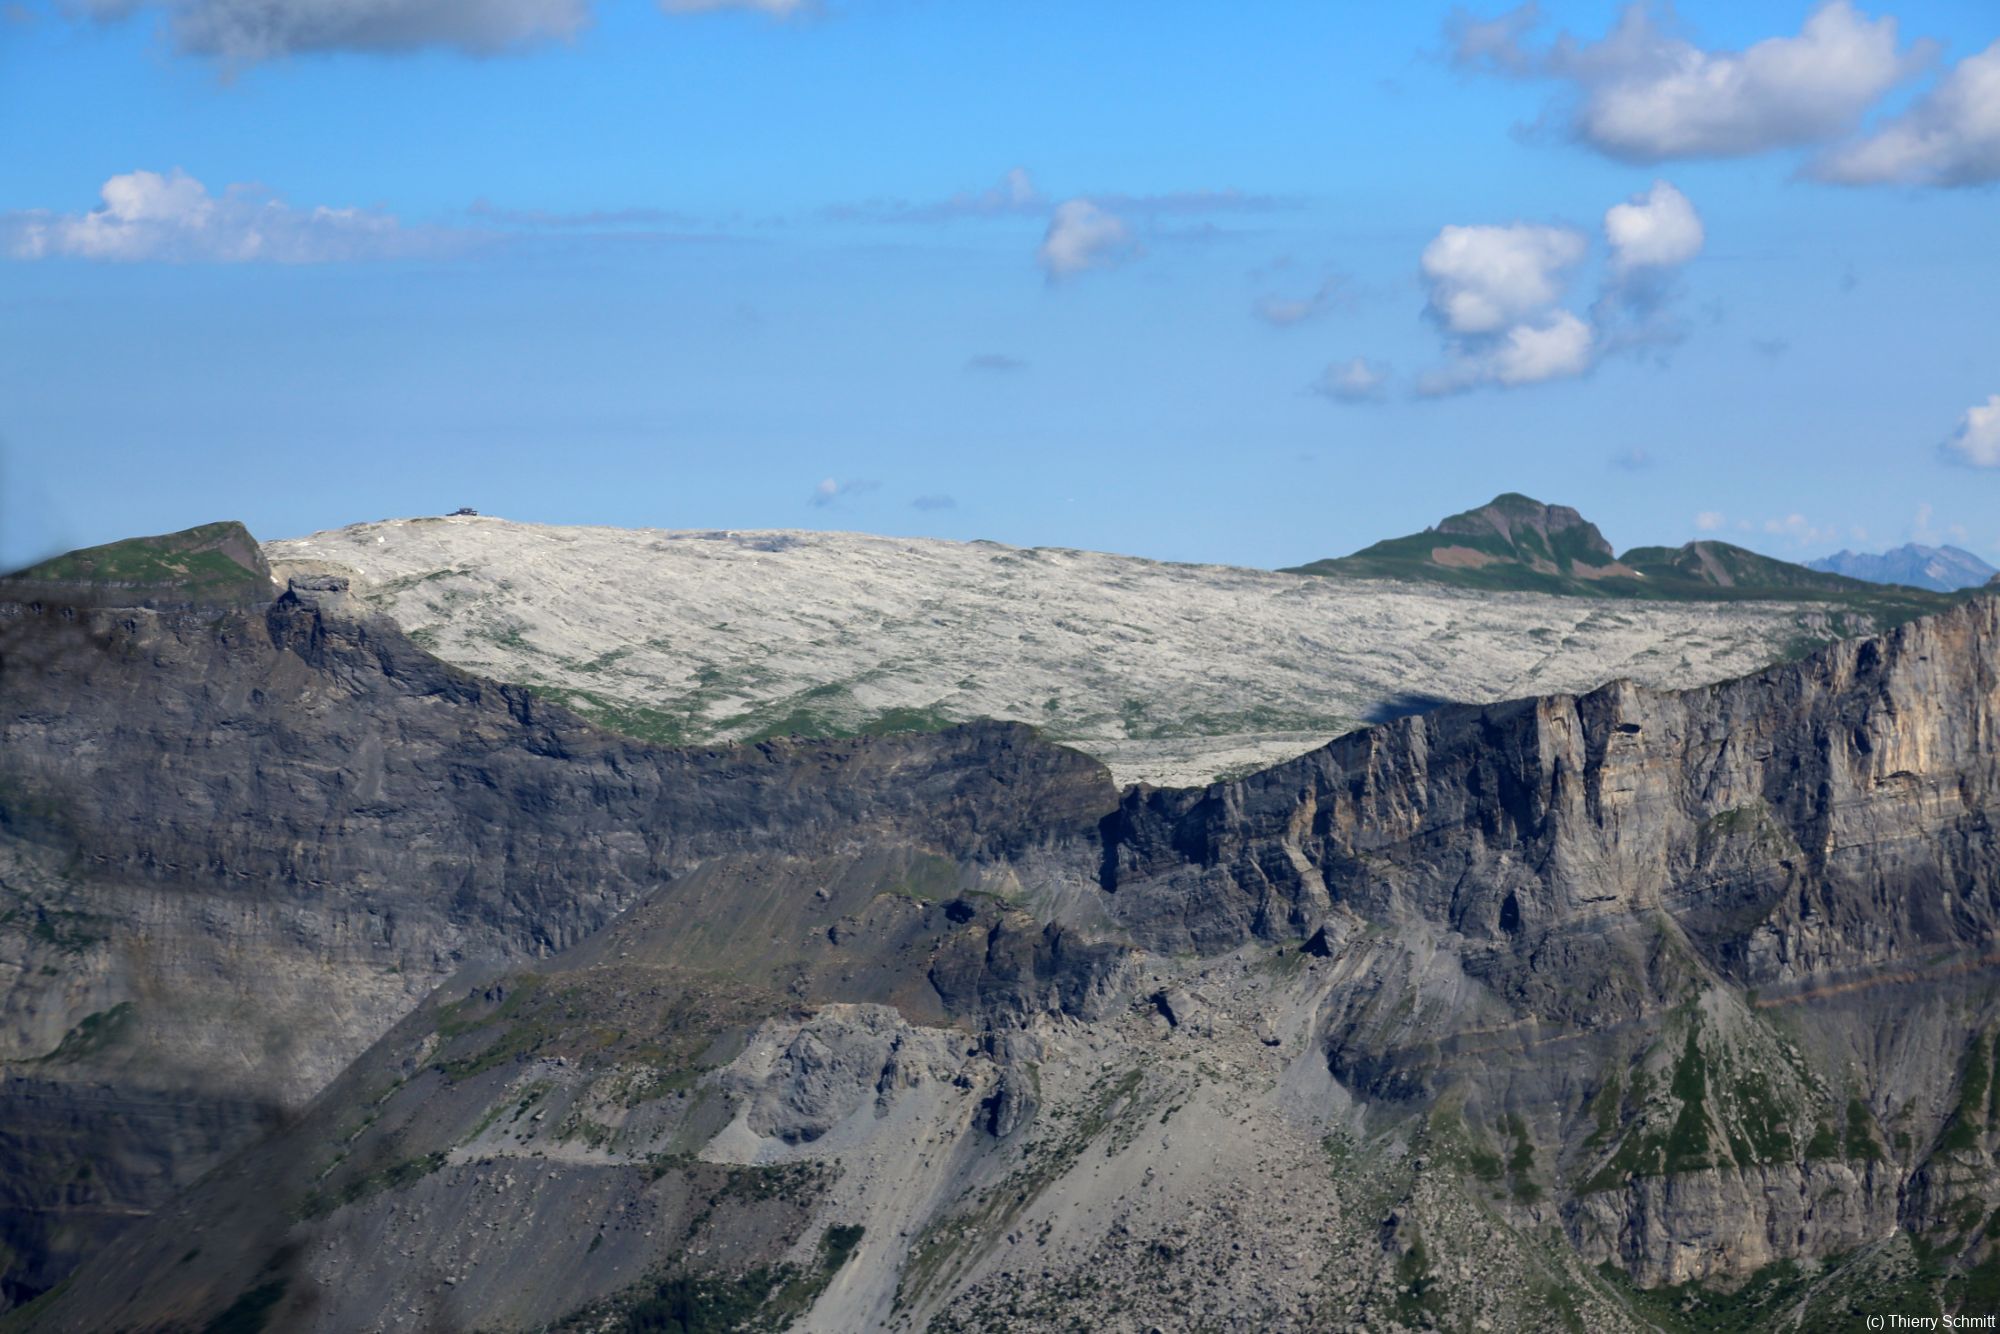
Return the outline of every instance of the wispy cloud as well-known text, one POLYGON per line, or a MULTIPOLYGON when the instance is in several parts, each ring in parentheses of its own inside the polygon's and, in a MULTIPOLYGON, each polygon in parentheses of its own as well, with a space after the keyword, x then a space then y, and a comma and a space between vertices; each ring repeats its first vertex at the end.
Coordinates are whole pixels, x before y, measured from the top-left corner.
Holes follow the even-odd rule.
POLYGON ((1267 294, 1257 299, 1253 306, 1253 314, 1262 321, 1276 328, 1292 328, 1315 319, 1347 303, 1350 299, 1350 284, 1343 274, 1326 277, 1315 289, 1305 295, 1292 297, 1267 294))
POLYGON ((1378 401, 1383 398, 1388 380, 1388 368, 1359 356, 1329 364, 1311 387, 1313 392, 1342 403, 1361 403, 1378 401))
POLYGON ((1056 282, 1092 270, 1112 267, 1132 256, 1138 248, 1127 222, 1091 200, 1079 198, 1064 201, 1055 208, 1037 252, 1037 260, 1049 281, 1056 282))
POLYGON ((819 482, 808 497, 808 505, 817 508, 829 508, 844 499, 878 490, 881 483, 871 479, 856 479, 842 480, 829 476, 819 482))
POLYGON ((954 497, 947 494, 928 494, 919 496, 911 501, 912 507, 924 511, 936 511, 956 508, 957 503, 954 497))
POLYGON ((386 53, 440 47, 486 57, 572 38, 592 20, 591 0, 282 0, 73 0, 73 9, 106 22, 141 13, 162 14, 176 50, 245 64, 300 54, 335 52, 386 53))
MULTIPOLYGON (((515 53, 573 39, 595 19, 595 0, 67 0, 66 9, 100 21, 117 21, 139 14, 159 14, 177 51, 240 65, 300 55, 339 52, 390 54, 425 49, 447 49, 482 57, 515 53)), ((816 0, 658 0, 658 8, 670 17, 738 10, 784 19, 815 12, 816 0)))
POLYGON ((960 220, 1036 216, 1045 213, 1049 205, 1026 167, 1016 166, 1006 171, 996 183, 982 188, 960 191, 941 199, 923 201, 889 198, 834 205, 821 212, 834 220, 893 223, 946 223, 960 220))
POLYGON ((483 221, 506 227, 530 229, 584 229, 667 226, 684 227, 698 225, 703 221, 691 214, 661 208, 643 207, 565 211, 507 208, 480 197, 467 208, 468 214, 483 221))
POLYGON ((968 358, 963 369, 968 372, 979 373, 1006 374, 1018 372, 1027 368, 1028 362, 1018 357, 1001 353, 981 353, 968 358))
POLYGON ((214 194, 195 178, 177 169, 165 174, 143 170, 113 176, 100 188, 101 205, 87 212, 66 214, 37 209, 0 214, 0 233, 10 254, 17 259, 75 258, 118 262, 317 263, 405 257, 461 250, 477 242, 475 237, 445 229, 404 227, 391 213, 352 207, 295 207, 255 185, 232 185, 214 194))

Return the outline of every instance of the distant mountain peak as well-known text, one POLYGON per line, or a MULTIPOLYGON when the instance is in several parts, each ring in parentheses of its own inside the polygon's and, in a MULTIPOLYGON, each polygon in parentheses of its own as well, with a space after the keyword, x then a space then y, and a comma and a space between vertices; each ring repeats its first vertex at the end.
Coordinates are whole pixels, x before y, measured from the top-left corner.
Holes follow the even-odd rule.
POLYGON ((1619 555, 1598 529, 1573 507, 1548 504, 1522 493, 1508 492, 1483 505, 1449 517, 1422 532, 1379 542, 1347 556, 1293 568, 1294 573, 1442 583, 1495 591, 1531 591, 1574 596, 1693 601, 1826 601, 1894 619, 1941 608, 1942 585, 1926 584, 1891 592, 1842 570, 1798 565, 1711 538, 1673 546, 1638 547, 1619 555))
POLYGON ((1985 585, 2000 571, 1979 557, 1954 545, 1935 546, 1910 543, 1877 554, 1845 550, 1809 563, 1808 567, 1874 583, 1897 584, 1947 593, 1985 585))
POLYGON ((1485 505, 1444 519, 1434 530, 1440 534, 1478 536, 1493 534, 1516 547, 1529 532, 1541 539, 1539 545, 1553 551, 1557 539, 1568 537, 1585 549, 1601 555, 1608 562, 1614 558, 1614 550, 1595 525, 1586 520, 1578 510, 1567 506, 1549 505, 1520 493, 1509 492, 1499 495, 1485 505))

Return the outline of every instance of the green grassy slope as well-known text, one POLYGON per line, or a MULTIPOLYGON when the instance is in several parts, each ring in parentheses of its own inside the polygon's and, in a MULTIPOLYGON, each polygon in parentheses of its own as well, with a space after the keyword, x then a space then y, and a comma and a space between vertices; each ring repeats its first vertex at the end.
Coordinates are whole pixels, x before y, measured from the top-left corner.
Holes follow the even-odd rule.
POLYGON ((138 603, 175 602, 215 603, 259 600, 272 595, 272 576, 258 543, 240 522, 222 521, 168 534, 130 539, 69 552, 2 577, 0 583, 62 590, 115 592, 138 603))
POLYGON ((1481 507, 1449 518, 1426 532, 1381 541, 1348 556, 1292 567, 1286 572, 1324 576, 1419 581, 1495 591, 1524 591, 1610 599, 1690 601, 1774 601, 1820 603, 1868 616, 1878 627, 1941 610, 1961 596, 1895 585, 1883 585, 1817 571, 1719 541, 1695 541, 1679 547, 1637 547, 1615 557, 1596 528, 1572 511, 1510 492, 1481 507))

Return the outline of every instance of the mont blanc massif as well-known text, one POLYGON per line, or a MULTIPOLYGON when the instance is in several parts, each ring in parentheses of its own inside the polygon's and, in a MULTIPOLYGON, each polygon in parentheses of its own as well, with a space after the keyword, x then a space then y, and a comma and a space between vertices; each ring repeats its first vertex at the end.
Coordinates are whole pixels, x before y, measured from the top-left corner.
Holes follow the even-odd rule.
POLYGON ((1576 511, 1509 494, 1420 533, 1281 573, 1063 551, 843 534, 540 527, 473 515, 392 520, 263 544, 234 522, 76 551, 0 584, 0 1256, 7 1330, 1826 1330, 1867 1311, 1991 1312, 2000 1287, 2000 596, 1852 579, 1709 541, 1617 552, 1576 511))

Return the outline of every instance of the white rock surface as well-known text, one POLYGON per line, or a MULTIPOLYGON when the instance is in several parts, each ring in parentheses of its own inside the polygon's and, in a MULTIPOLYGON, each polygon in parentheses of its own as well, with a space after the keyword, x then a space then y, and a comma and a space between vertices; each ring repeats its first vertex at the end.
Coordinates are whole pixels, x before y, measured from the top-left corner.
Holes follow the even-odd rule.
POLYGON ((803 531, 675 531, 529 525, 484 516, 381 521, 265 545, 278 576, 337 567, 355 578, 355 593, 391 614, 441 657, 490 677, 541 687, 609 725, 689 743, 986 716, 1023 720, 1105 760, 1119 780, 1188 785, 1288 758, 1349 729, 1435 699, 1478 701, 1590 688, 1616 677, 1678 687, 1730 677, 1767 665, 1803 634, 1825 635, 1812 609, 1780 604, 1650 604, 1313 577, 1067 550, 803 531))

